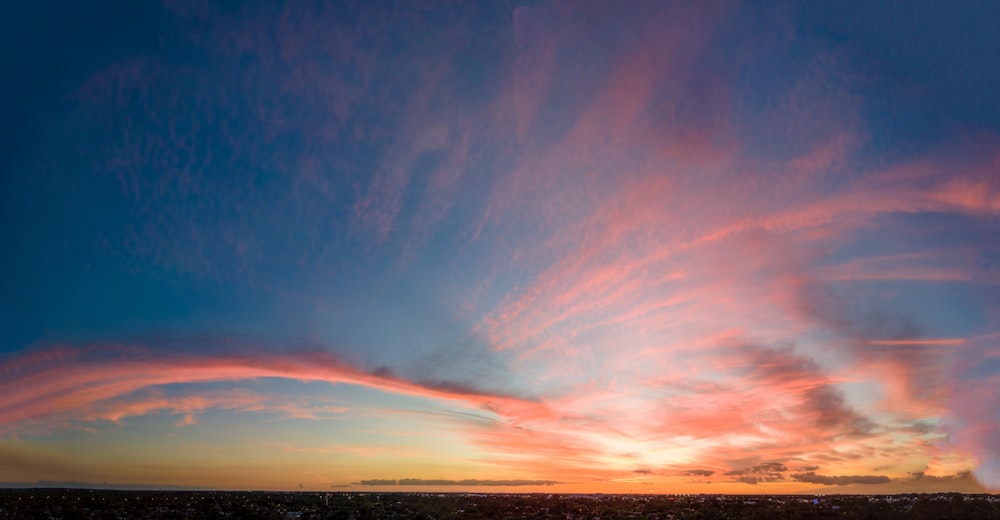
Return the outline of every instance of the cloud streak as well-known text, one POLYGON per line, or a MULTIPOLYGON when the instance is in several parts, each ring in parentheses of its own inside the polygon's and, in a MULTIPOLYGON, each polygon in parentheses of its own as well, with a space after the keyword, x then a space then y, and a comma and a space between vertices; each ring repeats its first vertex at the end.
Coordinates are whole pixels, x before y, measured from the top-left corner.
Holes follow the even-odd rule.
POLYGON ((0 423, 8 427, 30 420, 74 419, 87 420, 104 419, 116 422, 125 417, 144 415, 161 409, 189 415, 209 408, 286 413, 294 417, 315 417, 319 414, 340 413, 346 410, 333 404, 311 408, 276 402, 248 392, 234 391, 215 392, 205 396, 194 395, 165 397, 158 388, 170 385, 241 381, 265 378, 274 378, 356 385, 387 392, 453 402, 478 407, 517 409, 542 407, 537 403, 508 396, 493 395, 451 385, 421 385, 389 375, 358 369, 323 351, 281 353, 263 350, 248 354, 254 347, 244 346, 238 354, 234 350, 196 353, 167 352, 142 347, 109 345, 90 347, 57 347, 10 359, 0 365, 0 371, 5 377, 1 387, 7 397, 0 411, 0 423))

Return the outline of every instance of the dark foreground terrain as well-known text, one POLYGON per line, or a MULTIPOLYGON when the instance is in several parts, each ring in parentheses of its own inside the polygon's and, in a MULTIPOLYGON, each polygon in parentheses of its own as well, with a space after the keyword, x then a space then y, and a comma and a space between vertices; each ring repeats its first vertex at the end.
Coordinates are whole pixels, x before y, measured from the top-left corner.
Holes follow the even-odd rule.
POLYGON ((391 518, 424 519, 504 519, 679 519, 862 518, 977 519, 1000 518, 1000 495, 921 494, 882 496, 765 496, 711 495, 606 495, 423 493, 370 493, 155 491, 119 491, 64 489, 0 489, 0 518, 79 519, 218 519, 222 518, 273 519, 374 519, 391 518))

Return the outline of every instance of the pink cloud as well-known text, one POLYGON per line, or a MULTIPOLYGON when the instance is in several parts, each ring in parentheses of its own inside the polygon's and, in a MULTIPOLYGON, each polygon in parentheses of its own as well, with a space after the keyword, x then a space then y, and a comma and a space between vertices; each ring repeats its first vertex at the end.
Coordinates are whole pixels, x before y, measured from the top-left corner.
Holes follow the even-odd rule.
MULTIPOLYGON (((592 127, 586 127, 586 111, 561 141, 542 151, 525 170, 538 175, 510 192, 548 195, 537 211, 540 221, 556 231, 514 258, 533 275, 510 291, 484 316, 478 328, 497 350, 513 353, 517 364, 567 395, 584 392, 600 403, 600 393, 628 375, 633 386, 642 385, 647 374, 660 369, 665 376, 641 390, 607 395, 607 404, 588 410, 587 417, 611 417, 616 406, 650 423, 650 396, 663 391, 662 409, 671 411, 659 431, 617 416, 614 423, 637 439, 663 439, 688 434, 714 447, 702 462, 714 468, 730 467, 720 454, 735 458, 746 448, 770 458, 821 458, 835 445, 851 455, 833 457, 841 464, 868 456, 900 461, 904 456, 892 446, 891 431, 913 438, 905 457, 929 457, 942 431, 906 430, 921 419, 944 414, 951 349, 966 344, 963 337, 933 338, 911 333, 885 337, 849 324, 850 302, 810 293, 829 282, 895 280, 974 282, 967 251, 958 256, 943 250, 862 257, 845 264, 829 265, 828 255, 889 216, 942 213, 976 218, 993 210, 980 193, 992 190, 984 176, 993 163, 989 153, 966 158, 957 167, 946 152, 859 175, 849 182, 831 182, 828 171, 844 167, 864 141, 863 132, 852 132, 850 120, 806 153, 767 165, 743 161, 737 153, 711 165, 716 183, 710 191, 668 168, 654 169, 645 162, 616 174, 614 189, 605 189, 600 154, 572 153, 567 150, 595 150, 628 134, 628 124, 596 115, 592 127), (747 342, 799 346, 777 373, 736 377, 726 365, 718 366, 728 384, 701 382, 696 393, 667 392, 666 382, 697 382, 704 378, 705 364, 720 359, 740 363, 742 349, 704 351, 704 338, 717 337, 725 331, 760 340, 747 342), (757 170, 771 168, 773 183, 747 184, 738 169, 757 170), (881 393, 861 398, 842 389, 859 381, 873 381, 881 393), (832 351, 820 352, 815 334, 833 337, 822 340, 832 351), (577 208, 565 208, 569 199, 588 209, 577 218, 577 208), (726 437, 744 439, 727 446, 726 437), (572 187, 566 179, 579 172, 572 187)), ((609 106, 621 106, 622 122, 636 112, 630 103, 643 98, 641 81, 630 97, 616 98, 614 88, 604 97, 609 106)), ((557 420, 530 430, 559 431, 570 428, 557 420)), ((554 410, 580 407, 549 399, 554 410)))
POLYGON ((23 421, 60 417, 113 420, 165 410, 175 413, 193 414, 209 408, 221 408, 239 411, 268 411, 308 418, 327 413, 338 413, 343 410, 335 406, 314 408, 279 403, 255 394, 239 391, 217 392, 207 396, 193 395, 169 398, 157 393, 156 388, 165 385, 235 381, 265 378, 278 378, 358 385, 389 392, 448 401, 471 406, 518 410, 522 413, 540 409, 542 405, 514 398, 471 391, 460 391, 453 387, 430 387, 390 376, 374 374, 349 366, 331 355, 320 352, 282 354, 261 352, 254 354, 188 354, 168 353, 134 347, 101 346, 92 348, 58 347, 51 352, 41 351, 11 359, 0 365, 0 372, 7 375, 0 387, 6 398, 0 413, 0 424, 11 426, 23 421))

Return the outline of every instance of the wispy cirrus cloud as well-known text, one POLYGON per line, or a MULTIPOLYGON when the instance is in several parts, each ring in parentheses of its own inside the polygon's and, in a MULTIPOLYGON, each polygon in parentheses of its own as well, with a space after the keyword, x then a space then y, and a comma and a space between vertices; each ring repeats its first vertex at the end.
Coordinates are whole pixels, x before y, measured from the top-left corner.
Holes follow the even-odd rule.
POLYGON ((356 385, 394 393, 467 403, 473 406, 509 409, 543 408, 540 403, 484 393, 469 388, 448 384, 421 385, 388 374, 356 368, 323 351, 275 352, 244 345, 238 351, 231 349, 204 352, 167 352, 140 346, 98 345, 91 347, 56 347, 9 359, 0 366, 0 373, 4 374, 3 391, 7 397, 0 411, 0 423, 12 428, 21 422, 35 420, 88 420, 103 419, 117 422, 124 417, 139 416, 164 410, 189 416, 209 408, 231 409, 237 411, 268 411, 307 419, 347 410, 335 403, 305 406, 240 390, 210 390, 201 395, 182 392, 167 396, 163 389, 169 385, 191 385, 214 382, 230 382, 266 378, 275 378, 356 385))
MULTIPOLYGON (((869 164, 863 156, 870 141, 858 98, 838 94, 852 89, 828 71, 844 66, 835 56, 821 58, 800 72, 792 91, 799 104, 767 105, 764 134, 774 130, 788 137, 786 149, 755 149, 759 143, 726 108, 690 127, 703 130, 702 147, 671 131, 686 126, 679 121, 654 117, 662 93, 696 84, 723 107, 734 101, 722 78, 698 77, 671 53, 681 47, 697 59, 709 59, 712 44, 680 29, 656 49, 622 44, 624 58, 594 85, 593 101, 582 95, 575 116, 555 138, 535 144, 494 195, 486 217, 509 227, 511 221, 497 216, 516 211, 534 218, 537 242, 519 247, 513 261, 531 274, 488 309, 476 330, 556 393, 587 396, 550 400, 555 409, 587 410, 583 415, 609 419, 615 406, 635 411, 645 425, 662 410, 664 431, 618 417, 604 446, 627 446, 632 441, 691 436, 711 447, 720 471, 732 463, 719 461, 728 437, 743 437, 763 459, 818 456, 834 444, 851 451, 852 438, 876 439, 885 458, 897 458, 888 433, 903 428, 920 438, 913 452, 935 457, 934 443, 944 432, 905 427, 945 412, 951 358, 967 339, 930 330, 923 317, 896 302, 862 301, 881 282, 973 284, 973 268, 967 260, 980 244, 961 239, 958 257, 933 242, 924 246, 901 238, 880 248, 863 248, 864 234, 893 225, 909 233, 910 219, 948 217, 981 226, 993 213, 995 146, 992 138, 976 139, 892 163, 869 164), (677 154, 653 154, 638 133, 664 123, 657 143, 677 154), (881 388, 878 397, 862 398, 854 387, 864 380, 881 388)), ((545 14, 571 24, 572 15, 550 10, 545 14)), ((933 294, 921 291, 924 305, 932 305, 933 294)), ((720 24, 724 16, 690 23, 720 24)), ((559 430, 553 423, 536 430, 559 430)), ((546 39, 566 34, 554 30, 546 39)))

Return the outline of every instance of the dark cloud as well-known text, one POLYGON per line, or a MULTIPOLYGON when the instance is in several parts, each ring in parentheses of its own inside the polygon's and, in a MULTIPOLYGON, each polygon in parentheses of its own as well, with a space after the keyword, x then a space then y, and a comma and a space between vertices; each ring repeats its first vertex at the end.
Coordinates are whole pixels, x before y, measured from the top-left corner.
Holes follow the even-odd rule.
POLYGON ((972 473, 968 471, 950 475, 940 475, 942 476, 927 475, 922 471, 912 473, 912 480, 916 481, 939 482, 950 482, 967 481, 972 480, 972 473))
POLYGON ((534 486, 543 485, 550 486, 560 482, 549 480, 509 479, 491 480, 470 479, 460 480, 407 478, 398 480, 388 479, 382 479, 362 480, 357 483, 366 486, 389 486, 393 485, 404 486, 534 486))
POLYGON ((737 470, 732 470, 725 473, 725 475, 753 475, 777 473, 786 472, 788 469, 785 464, 777 462, 766 462, 748 468, 737 470))
POLYGON ((790 348, 770 348, 754 345, 745 345, 742 350, 741 366, 737 367, 737 371, 743 371, 747 377, 755 381, 766 382, 776 388, 789 388, 793 389, 806 388, 803 402, 797 411, 805 420, 819 428, 819 434, 826 436, 863 436, 869 434, 873 428, 871 421, 848 406, 840 392, 814 360, 796 353, 790 348))
MULTIPOLYGON (((918 435, 928 434, 938 427, 947 430, 951 441, 973 455, 978 461, 976 477, 994 488, 1000 487, 1000 430, 995 399, 995 376, 998 366, 990 353, 996 348, 998 305, 993 275, 987 274, 994 261, 977 246, 977 255, 973 272, 973 292, 977 294, 979 308, 964 309, 962 320, 979 321, 978 326, 987 325, 980 335, 966 336, 959 349, 949 344, 930 341, 936 336, 968 334, 971 330, 933 331, 934 321, 914 314, 913 305, 903 305, 853 283, 847 288, 814 280, 801 286, 796 309, 803 317, 819 322, 842 339, 847 352, 858 366, 885 366, 886 378, 895 377, 908 394, 907 399, 933 407, 944 406, 958 421, 938 423, 925 422, 921 416, 910 417, 905 429, 918 435)), ((931 298, 939 302, 949 298, 942 291, 928 295, 913 293, 913 298, 931 298)), ((979 237, 979 243, 997 243, 988 231, 979 237)))
POLYGON ((684 473, 684 475, 689 476, 697 476, 708 477, 714 475, 716 472, 712 470, 707 470, 695 469, 693 470, 689 470, 684 473))
POLYGON ((858 339, 901 339, 922 337, 924 330, 912 317, 879 303, 878 299, 859 292, 849 292, 837 289, 816 279, 800 286, 798 309, 801 313, 822 323, 847 338, 858 339))
POLYGON ((356 484, 368 486, 373 486, 396 485, 397 481, 393 479, 373 479, 369 480, 362 480, 356 484))
POLYGON ((936 427, 933 423, 926 421, 921 420, 917 420, 909 423, 908 429, 914 433, 923 434, 930 433, 934 431, 936 427))
POLYGON ((868 419, 862 416, 848 407, 839 391, 833 385, 822 385, 807 391, 807 401, 816 417, 816 424, 822 427, 835 430, 838 435, 855 437, 870 434, 874 428, 874 424, 868 419))
POLYGON ((468 336, 463 335, 453 341, 444 342, 400 367, 400 372, 409 379, 418 381, 428 386, 450 391, 459 390, 482 391, 486 389, 510 392, 510 382, 513 377, 507 364, 497 352, 488 346, 488 342, 474 335, 468 336))
POLYGON ((785 464, 778 462, 765 462, 750 467, 738 470, 732 470, 725 473, 728 476, 738 476, 734 481, 754 485, 760 482, 772 482, 785 480, 785 474, 789 470, 785 464))
POLYGON ((853 484, 882 484, 890 482, 889 477, 880 475, 844 475, 834 476, 818 475, 813 472, 807 472, 791 475, 792 479, 801 482, 829 485, 837 485, 839 486, 853 484))
POLYGON ((909 390, 915 398, 928 399, 936 397, 936 392, 943 387, 947 374, 944 368, 948 350, 934 344, 921 344, 918 340, 928 337, 926 326, 914 317, 899 309, 883 297, 858 289, 847 290, 829 285, 817 279, 800 287, 797 311, 807 318, 820 323, 843 339, 848 352, 861 364, 888 364, 899 368, 905 375, 909 390))

